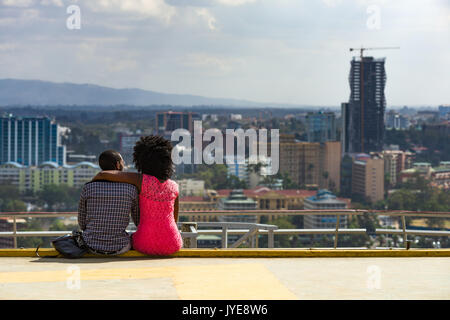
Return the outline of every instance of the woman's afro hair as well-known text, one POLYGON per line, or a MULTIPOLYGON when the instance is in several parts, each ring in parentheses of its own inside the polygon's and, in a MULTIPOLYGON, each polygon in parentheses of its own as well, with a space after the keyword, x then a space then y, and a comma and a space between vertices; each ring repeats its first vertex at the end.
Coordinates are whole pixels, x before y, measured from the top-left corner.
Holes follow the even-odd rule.
POLYGON ((139 141, 136 142, 133 155, 133 161, 137 170, 141 173, 154 176, 160 181, 164 181, 170 178, 174 172, 173 163, 171 157, 172 146, 170 141, 160 136, 154 135, 142 136, 139 141))

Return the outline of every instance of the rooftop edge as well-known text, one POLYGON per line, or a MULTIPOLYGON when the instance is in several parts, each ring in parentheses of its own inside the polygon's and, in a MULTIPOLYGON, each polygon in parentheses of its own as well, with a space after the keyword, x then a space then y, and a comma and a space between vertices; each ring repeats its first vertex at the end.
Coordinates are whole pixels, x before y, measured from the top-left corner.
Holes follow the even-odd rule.
MULTIPOLYGON (((255 258, 259 257, 264 258, 322 257, 326 258, 337 257, 359 258, 366 257, 450 257, 450 249, 348 249, 321 249, 317 248, 305 249, 291 249, 287 248, 285 249, 182 249, 174 254, 169 256, 154 256, 143 254, 135 250, 131 250, 124 254, 117 256, 104 256, 92 254, 87 254, 82 258, 111 258, 115 259, 126 258, 134 258, 136 257, 143 258, 183 257, 198 258, 255 258)), ((37 256, 36 249, 26 248, 24 249, 0 249, 0 257, 62 257, 55 249, 45 248, 39 250, 37 256)))

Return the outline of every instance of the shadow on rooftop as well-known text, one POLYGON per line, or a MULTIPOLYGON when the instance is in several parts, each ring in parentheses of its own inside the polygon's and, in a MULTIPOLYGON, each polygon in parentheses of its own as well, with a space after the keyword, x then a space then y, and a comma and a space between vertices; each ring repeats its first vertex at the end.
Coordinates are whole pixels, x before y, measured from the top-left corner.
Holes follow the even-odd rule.
POLYGON ((39 257, 38 259, 30 261, 32 263, 51 263, 74 264, 92 264, 105 263, 117 261, 125 262, 148 260, 167 260, 177 258, 172 256, 163 256, 157 257, 153 256, 143 257, 94 257, 90 256, 85 258, 71 259, 65 258, 58 256, 45 256, 43 257, 39 257))

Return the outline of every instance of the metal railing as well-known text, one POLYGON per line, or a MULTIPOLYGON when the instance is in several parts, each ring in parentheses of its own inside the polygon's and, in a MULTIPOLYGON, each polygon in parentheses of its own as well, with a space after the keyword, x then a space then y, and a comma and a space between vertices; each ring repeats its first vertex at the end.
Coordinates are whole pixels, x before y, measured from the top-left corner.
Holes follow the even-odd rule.
POLYGON ((243 235, 232 244, 230 248, 236 248, 247 240, 250 240, 250 246, 253 248, 258 247, 258 235, 265 231, 268 236, 268 248, 274 248, 274 233, 278 228, 278 226, 265 224, 238 222, 182 222, 177 224, 181 227, 181 233, 184 239, 188 238, 189 241, 184 241, 184 247, 197 248, 197 239, 198 235, 221 235, 221 240, 222 248, 228 248, 228 235, 231 234, 243 235), (219 230, 210 229, 204 230, 199 230, 200 227, 215 228, 222 228, 219 230), (184 233, 183 230, 187 230, 184 233))
MULTIPOLYGON (((275 225, 235 222, 194 222, 178 223, 181 228, 181 234, 188 247, 197 247, 197 236, 202 235, 221 235, 222 247, 228 248, 228 235, 243 235, 231 247, 237 247, 247 240, 250 242, 251 247, 258 247, 258 235, 268 235, 268 248, 274 248, 274 235, 301 235, 334 234, 334 249, 337 248, 339 234, 365 234, 374 235, 385 234, 402 235, 404 247, 409 248, 408 235, 425 236, 450 236, 450 231, 440 230, 420 230, 406 229, 405 217, 436 218, 450 219, 450 212, 408 211, 344 209, 341 210, 275 210, 209 211, 186 211, 178 213, 180 217, 215 216, 234 216, 241 215, 262 216, 273 215, 277 216, 320 215, 336 216, 335 229, 279 229, 275 225), (381 216, 400 217, 402 229, 377 229, 370 231, 363 228, 355 229, 340 228, 340 216, 364 215, 365 214, 381 216), (205 227, 222 229, 200 229, 205 227)), ((14 241, 14 248, 17 248, 17 237, 51 237, 65 235, 71 231, 17 231, 17 218, 24 218, 31 217, 35 218, 76 217, 78 212, 3 212, 0 217, 13 218, 13 231, 0 232, 0 237, 12 237, 14 241)))

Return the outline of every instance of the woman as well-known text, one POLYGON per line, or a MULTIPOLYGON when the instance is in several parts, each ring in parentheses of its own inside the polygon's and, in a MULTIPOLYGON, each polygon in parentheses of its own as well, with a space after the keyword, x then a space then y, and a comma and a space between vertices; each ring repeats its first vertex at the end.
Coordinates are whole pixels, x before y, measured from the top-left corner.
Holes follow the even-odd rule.
POLYGON ((133 160, 138 173, 115 171, 103 171, 96 175, 94 180, 104 180, 134 184, 139 190, 140 221, 136 231, 132 237, 133 248, 140 252, 151 255, 169 255, 178 251, 182 246, 182 239, 176 223, 178 218, 178 185, 170 178, 174 172, 171 157, 172 146, 170 141, 158 136, 141 137, 134 147, 133 160))

